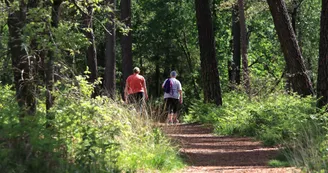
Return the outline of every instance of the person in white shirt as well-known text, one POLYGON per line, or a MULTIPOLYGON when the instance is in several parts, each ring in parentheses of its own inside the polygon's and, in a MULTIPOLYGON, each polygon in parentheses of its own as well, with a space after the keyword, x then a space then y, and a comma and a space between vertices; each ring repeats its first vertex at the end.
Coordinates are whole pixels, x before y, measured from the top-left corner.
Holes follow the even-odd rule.
POLYGON ((169 124, 172 123, 178 123, 177 114, 179 102, 181 105, 183 101, 182 94, 182 87, 180 81, 176 79, 177 75, 176 71, 172 71, 170 74, 170 78, 165 80, 162 86, 163 89, 164 88, 167 81, 170 82, 170 88, 169 92, 165 92, 164 94, 165 106, 167 109, 168 113, 168 117, 167 121, 169 124))

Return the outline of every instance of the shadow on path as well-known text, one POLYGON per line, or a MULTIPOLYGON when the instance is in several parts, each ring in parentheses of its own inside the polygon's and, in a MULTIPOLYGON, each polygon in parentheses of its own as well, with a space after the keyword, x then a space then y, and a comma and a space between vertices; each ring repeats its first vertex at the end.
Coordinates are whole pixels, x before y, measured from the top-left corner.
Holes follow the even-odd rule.
POLYGON ((203 125, 189 124, 180 124, 178 125, 162 126, 164 132, 181 146, 180 151, 183 156, 185 156, 187 162, 190 166, 183 172, 295 172, 295 170, 291 168, 268 168, 267 164, 269 160, 274 158, 278 153, 278 148, 272 148, 265 147, 259 142, 247 137, 242 137, 216 136, 212 134, 212 129, 201 126, 203 125))

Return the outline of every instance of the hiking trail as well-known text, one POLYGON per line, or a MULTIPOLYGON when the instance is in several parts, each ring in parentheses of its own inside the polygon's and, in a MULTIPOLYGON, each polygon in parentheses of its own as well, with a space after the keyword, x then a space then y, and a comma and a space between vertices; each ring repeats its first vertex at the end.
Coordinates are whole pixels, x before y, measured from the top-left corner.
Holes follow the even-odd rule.
POLYGON ((278 148, 272 147, 265 147, 259 142, 247 137, 241 137, 219 136, 214 135, 211 128, 206 128, 201 125, 191 124, 180 124, 176 125, 164 125, 162 128, 165 134, 179 144, 181 153, 184 157, 189 166, 178 172, 191 173, 248 173, 252 172, 259 173, 286 173, 301 172, 294 168, 272 168, 267 166, 268 161, 274 158, 278 153, 278 148))

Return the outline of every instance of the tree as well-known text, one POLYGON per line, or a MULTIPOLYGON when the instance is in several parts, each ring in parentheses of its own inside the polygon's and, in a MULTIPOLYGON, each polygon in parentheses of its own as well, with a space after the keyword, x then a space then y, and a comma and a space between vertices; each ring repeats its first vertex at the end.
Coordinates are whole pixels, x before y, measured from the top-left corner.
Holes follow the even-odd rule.
POLYGON ((195 0, 196 14, 196 18, 198 30, 198 34, 200 50, 201 66, 201 74, 203 82, 204 98, 205 103, 214 103, 217 105, 222 105, 222 100, 220 83, 217 65, 217 60, 216 60, 214 35, 213 30, 211 13, 209 5, 209 0, 195 0))
POLYGON ((233 5, 232 10, 232 33, 233 37, 232 44, 233 57, 230 67, 229 65, 230 71, 230 82, 233 86, 235 84, 239 85, 241 80, 240 72, 241 60, 241 40, 240 33, 241 35, 240 26, 239 14, 238 5, 233 5))
MULTIPOLYGON (((126 86, 125 85, 125 82, 128 76, 132 74, 132 38, 131 31, 130 31, 126 34, 128 35, 123 35, 121 39, 122 55, 123 76, 122 87, 126 86)), ((122 23, 124 23, 126 27, 131 28, 131 16, 132 18, 131 11, 131 0, 121 0, 120 9, 121 7, 121 19, 122 23)), ((124 98, 124 92, 122 92, 123 99, 124 98)))
POLYGON ((294 32, 287 11, 285 2, 282 0, 267 0, 273 19, 278 36, 287 66, 287 75, 289 76, 291 84, 291 88, 300 95, 304 96, 313 94, 313 89, 311 81, 307 73, 302 55, 294 32))
MULTIPOLYGON (((46 66, 46 79, 45 81, 47 90, 46 93, 46 109, 49 110, 53 105, 54 98, 53 97, 51 93, 53 91, 54 79, 54 68, 55 52, 51 50, 50 52, 49 50, 49 56, 48 62, 46 66)), ((51 20, 51 27, 56 28, 57 28, 59 23, 59 19, 60 11, 59 11, 61 3, 64 1, 62 0, 54 0, 52 5, 51 20)), ((52 38, 52 33, 50 33, 50 38, 52 38)))
POLYGON ((105 34, 106 36, 106 41, 105 46, 106 44, 105 53, 105 66, 104 83, 104 87, 107 93, 110 98, 115 99, 116 81, 116 62, 115 45, 116 45, 115 41, 116 37, 115 28, 115 19, 114 21, 115 16, 114 13, 116 4, 116 0, 106 0, 106 2, 111 9, 113 9, 113 12, 110 12, 108 22, 106 26, 107 30, 105 34))
POLYGON ((238 4, 239 16, 240 25, 241 51, 242 58, 243 74, 243 83, 247 94, 250 95, 251 89, 249 75, 248 65, 247 50, 248 45, 247 36, 247 31, 245 18, 244 7, 244 0, 238 0, 238 4))
POLYGON ((317 97, 318 99, 317 106, 321 108, 321 107, 325 106, 328 102, 328 0, 322 0, 321 19, 320 38, 319 53, 318 68, 317 97))
POLYGON ((27 4, 24 0, 20 0, 18 10, 8 4, 10 9, 8 13, 8 23, 10 40, 9 41, 9 47, 12 60, 12 66, 14 75, 14 79, 16 91, 16 97, 18 104, 22 111, 21 116, 29 115, 33 115, 36 110, 36 101, 34 93, 35 89, 35 85, 33 79, 32 68, 31 64, 34 59, 34 57, 28 55, 22 46, 23 44, 22 35, 23 29, 26 24, 27 10, 27 4))
POLYGON ((84 31, 85 37, 89 40, 90 44, 87 49, 87 53, 86 51, 87 57, 87 65, 89 68, 90 74, 89 78, 89 82, 94 83, 97 78, 98 74, 97 65, 97 55, 95 41, 95 36, 93 30, 93 14, 94 10, 91 2, 88 1, 90 0, 86 0, 87 8, 86 6, 87 12, 88 13, 83 13, 83 18, 84 22, 83 23, 84 27, 84 31))

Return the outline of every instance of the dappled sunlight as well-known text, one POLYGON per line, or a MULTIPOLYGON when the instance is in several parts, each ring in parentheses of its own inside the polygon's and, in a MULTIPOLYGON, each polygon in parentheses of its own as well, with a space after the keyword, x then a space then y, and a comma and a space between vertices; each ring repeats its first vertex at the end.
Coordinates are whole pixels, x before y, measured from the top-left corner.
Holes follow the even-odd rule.
POLYGON ((188 125, 180 125, 162 126, 163 131, 171 138, 179 143, 180 147, 179 151, 184 157, 190 166, 185 169, 184 172, 258 172, 276 173, 295 172, 296 168, 269 168, 267 165, 269 160, 275 157, 279 153, 279 148, 275 147, 265 147, 260 142, 256 141, 252 138, 246 137, 217 136, 211 133, 211 128, 206 128, 201 125, 188 125))

